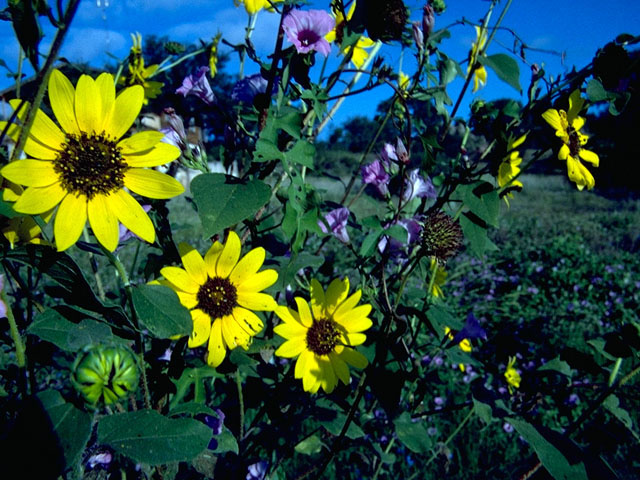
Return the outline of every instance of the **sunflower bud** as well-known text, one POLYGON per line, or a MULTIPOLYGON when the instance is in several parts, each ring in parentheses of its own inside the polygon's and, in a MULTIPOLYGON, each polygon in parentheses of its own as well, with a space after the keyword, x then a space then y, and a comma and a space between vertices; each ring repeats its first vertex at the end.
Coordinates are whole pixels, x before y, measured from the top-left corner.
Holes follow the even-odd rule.
POLYGON ((430 3, 433 8, 434 12, 437 14, 443 14, 446 9, 446 4, 444 0, 431 0, 430 3))
POLYGON ((455 256, 462 247, 463 237, 462 230, 458 222, 444 212, 438 211, 430 215, 425 219, 423 229, 421 235, 421 243, 424 255, 435 257, 439 263, 445 263, 448 258, 455 256))
POLYGON ((74 364, 71 380, 73 385, 85 398, 88 403, 95 405, 102 399, 107 406, 121 399, 136 388, 138 379, 138 369, 134 355, 129 349, 119 346, 112 347, 96 346, 89 349, 79 355, 74 364))

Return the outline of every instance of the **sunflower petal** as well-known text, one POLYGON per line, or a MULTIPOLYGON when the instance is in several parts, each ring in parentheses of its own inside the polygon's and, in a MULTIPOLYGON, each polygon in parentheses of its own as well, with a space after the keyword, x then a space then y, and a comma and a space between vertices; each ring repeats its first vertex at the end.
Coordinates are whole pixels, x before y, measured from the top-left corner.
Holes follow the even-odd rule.
POLYGON ((67 192, 61 188, 60 183, 55 183, 45 187, 28 187, 22 194, 13 206, 14 210, 21 213, 34 214, 39 214, 47 211, 53 208, 63 199, 67 192))
POLYGON ((332 315, 336 309, 347 297, 350 288, 349 279, 345 277, 345 279, 341 280, 337 278, 331 282, 325 294, 325 303, 327 315, 332 315))
POLYGON ((187 271, 181 268, 172 266, 167 266, 160 270, 161 275, 178 288, 188 293, 197 294, 200 286, 188 273, 187 271))
POLYGON ((222 331, 222 323, 220 319, 216 319, 213 323, 211 330, 209 339, 207 363, 214 368, 220 365, 226 356, 226 350, 223 342, 222 331))
POLYGON ((212 245, 206 253, 204 259, 207 268, 208 274, 211 278, 216 276, 216 265, 219 257, 224 247, 220 242, 216 241, 212 245))
MULTIPOLYGON (((317 356, 315 354, 311 354, 307 359, 305 365, 305 371, 302 378, 303 380, 303 390, 311 392, 316 384, 317 380, 321 379, 321 368, 318 362, 317 356)), ((316 389, 317 392, 317 386, 316 389)))
POLYGON ((270 295, 263 293, 247 292, 239 290, 237 293, 237 300, 238 304, 250 310, 259 311, 272 311, 277 307, 277 303, 270 295))
POLYGON ((164 133, 153 130, 149 130, 147 131, 139 132, 119 142, 118 145, 123 155, 140 155, 148 152, 161 142, 164 137, 164 133))
POLYGON ((87 218, 87 198, 83 196, 77 196, 74 194, 68 194, 61 202, 57 212, 54 224, 54 235, 56 246, 59 251, 64 251, 76 243, 83 231, 87 218))
POLYGON ((78 125, 76 119, 74 108, 75 96, 75 90, 72 84, 66 76, 60 71, 56 69, 51 72, 48 85, 50 103, 55 116, 62 128, 66 133, 77 134, 79 133, 78 125))
POLYGON ((357 346, 363 344, 366 340, 366 335, 361 333, 348 333, 341 335, 340 339, 343 341, 345 346, 352 346, 350 347, 357 346))
POLYGON ((48 186, 58 181, 58 175, 55 173, 52 162, 32 159, 24 159, 11 162, 1 169, 1 173, 3 177, 17 184, 34 187, 43 187, 48 186))
POLYGON ((333 369, 339 379, 346 385, 348 385, 350 381, 350 375, 348 366, 345 362, 337 353, 331 352, 329 356, 333 369))
POLYGON ((325 316, 325 294, 323 289, 320 283, 316 279, 312 279, 311 282, 310 287, 311 307, 315 318, 321 318, 325 316))
POLYGON ((350 365, 356 368, 361 369, 365 368, 368 364, 367 358, 359 352, 351 348, 344 348, 344 350, 339 354, 340 358, 350 365))
POLYGON ((542 115, 543 119, 553 128, 557 131, 562 131, 562 125, 560 117, 558 110, 554 109, 547 109, 542 115))
POLYGON ((119 93, 115 100, 114 107, 111 117, 104 122, 104 130, 110 137, 116 140, 120 139, 130 128, 139 114, 143 104, 144 98, 144 88, 138 84, 125 89, 119 93))
POLYGON ((314 355, 311 351, 307 350, 303 350, 303 352, 299 356, 296 362, 294 373, 294 378, 299 379, 303 378, 307 370, 307 364, 310 358, 314 355))
POLYGON ((151 150, 147 152, 134 155, 132 154, 125 154, 124 156, 127 164, 133 167, 153 167, 163 165, 171 162, 179 157, 181 152, 177 147, 166 143, 156 143, 156 146, 151 150))
POLYGON ((207 269, 204 260, 198 251, 187 243, 181 242, 178 247, 179 253, 184 267, 189 274, 199 285, 203 285, 207 279, 207 269))
POLYGON ((218 259, 216 267, 216 275, 222 278, 227 278, 237 263, 240 256, 241 249, 241 245, 239 237, 234 231, 230 231, 228 235, 222 251, 218 259))
POLYGON ((126 191, 120 189, 108 197, 108 201, 111 211, 115 213, 119 221, 128 229, 139 237, 148 242, 153 244, 155 241, 155 228, 148 215, 136 200, 126 191))
POLYGON ((234 283, 232 279, 231 282, 238 286, 238 291, 249 292, 258 292, 275 284, 278 278, 278 274, 275 270, 269 269, 255 274, 239 284, 234 283))
POLYGON ((88 75, 81 75, 76 86, 74 108, 78 126, 81 131, 89 134, 102 132, 102 118, 98 118, 102 111, 102 101, 100 97, 100 93, 93 79, 88 75))
POLYGON ((206 313, 199 309, 191 310, 191 315, 193 323, 193 329, 188 341, 188 348, 195 348, 204 345, 210 337, 211 329, 211 319, 206 313))
POLYGON ((596 167, 598 167, 599 163, 599 156, 595 153, 588 150, 582 149, 581 149, 579 153, 579 156, 584 160, 590 163, 596 167))
POLYGON ((153 199, 168 199, 179 195, 184 192, 184 187, 176 179, 158 171, 143 169, 133 168, 126 171, 124 175, 124 182, 125 186, 135 193, 153 199))
POLYGON ((293 358, 299 355, 304 351, 306 347, 306 343, 303 338, 296 338, 294 339, 285 341, 275 352, 275 355, 286 358, 293 358))
POLYGON ((114 79, 112 75, 106 72, 99 75, 95 82, 96 87, 99 93, 101 100, 101 113, 99 119, 101 126, 100 131, 104 130, 112 115, 115 107, 115 92, 114 79))
POLYGON ((274 327, 274 332, 278 335, 286 339, 290 339, 299 338, 305 340, 308 329, 304 328, 303 326, 296 322, 287 323, 283 322, 274 327))
POLYGON ((338 318, 342 318, 346 313, 353 309, 357 305, 361 298, 362 292, 360 289, 355 292, 350 296, 342 303, 339 306, 334 313, 334 319, 337 321, 338 318))
POLYGON ((246 331, 250 335, 255 335, 261 331, 264 325, 262 320, 254 313, 244 308, 240 307, 237 307, 233 309, 232 315, 235 319, 239 327, 246 331))
POLYGON ((264 248, 260 247, 253 249, 240 259, 229 276, 229 280, 240 288, 244 287, 244 282, 250 279, 251 276, 255 275, 262 265, 263 265, 266 254, 264 248))
POLYGON ((581 97, 580 90, 576 89, 570 94, 569 99, 569 109, 567 113, 567 117, 570 124, 572 124, 580 112, 584 104, 585 99, 581 97))
POLYGON ((298 309, 298 313, 300 318, 300 321, 305 327, 310 328, 313 323, 313 319, 311 311, 308 304, 304 299, 299 297, 295 297, 295 301, 297 305, 298 309))
POLYGON ((97 195, 89 200, 87 210, 89 223, 98 242, 111 252, 117 248, 119 239, 119 235, 118 220, 116 214, 111 210, 110 206, 109 197, 104 195, 97 195))
POLYGON ((243 330, 231 316, 221 318, 221 326, 223 338, 230 351, 238 346, 247 349, 251 342, 251 338, 249 334, 243 330))

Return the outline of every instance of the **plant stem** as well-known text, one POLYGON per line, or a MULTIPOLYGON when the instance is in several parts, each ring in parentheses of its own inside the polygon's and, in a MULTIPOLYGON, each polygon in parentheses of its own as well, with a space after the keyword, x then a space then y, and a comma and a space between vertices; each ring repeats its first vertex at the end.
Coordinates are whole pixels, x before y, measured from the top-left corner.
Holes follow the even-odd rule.
MULTIPOLYGON (((467 415, 463 420, 450 435, 441 446, 446 446, 461 430, 471 418, 473 415, 475 409, 471 408, 467 415)), ((438 455, 438 450, 432 454, 430 459, 426 462, 425 466, 430 464, 438 455)))
POLYGON ((240 371, 236 369, 235 376, 238 395, 239 407, 239 433, 238 438, 243 440, 244 434, 244 424, 245 420, 244 401, 243 396, 242 381, 240 371))

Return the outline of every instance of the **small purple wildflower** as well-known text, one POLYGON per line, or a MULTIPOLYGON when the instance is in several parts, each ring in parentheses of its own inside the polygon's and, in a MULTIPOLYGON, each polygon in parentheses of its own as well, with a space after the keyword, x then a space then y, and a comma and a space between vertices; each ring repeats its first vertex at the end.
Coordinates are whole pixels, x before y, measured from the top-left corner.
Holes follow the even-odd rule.
POLYGON ((263 460, 248 466, 248 472, 245 478, 247 480, 264 480, 267 470, 268 463, 263 460))
POLYGON ((434 399, 434 401, 435 405, 440 406, 442 406, 445 402, 443 398, 439 396, 436 396, 434 399))
POLYGON ((414 169, 409 172, 409 176, 405 181, 405 189, 403 195, 403 201, 407 202, 417 197, 424 198, 437 198, 437 193, 429 177, 425 180, 420 174, 419 169, 414 169))
POLYGON ((534 294, 534 295, 539 293, 539 289, 536 287, 528 287, 527 290, 528 293, 534 294))
MULTIPOLYGON (((410 245, 419 240, 422 227, 421 227, 419 222, 415 218, 401 219, 396 222, 392 222, 391 226, 395 224, 402 226, 407 232, 407 240, 406 244, 410 245)), ((404 244, 395 238, 383 235, 378 243, 378 250, 383 253, 388 246, 392 254, 397 254, 402 251, 404 244)))
MULTIPOLYGON (((7 315, 7 306, 4 301, 0 298, 0 318, 5 318, 7 315)), ((4 288, 4 274, 0 274, 0 292, 2 292, 4 288)))
POLYGON ((438 431, 439 430, 435 427, 433 426, 427 428, 427 433, 429 436, 433 436, 437 435, 438 431))
POLYGON ((317 51, 326 57, 330 52, 330 45, 324 37, 328 33, 335 27, 335 20, 326 12, 322 10, 311 10, 305 11, 296 9, 290 12, 282 21, 282 27, 289 41, 294 44, 298 53, 308 53, 311 51, 317 51))
POLYGON ((324 218, 324 220, 318 220, 318 224, 323 233, 330 233, 344 243, 348 244, 350 240, 346 227, 350 212, 346 207, 342 207, 329 212, 324 218))
POLYGON ((377 159, 373 163, 363 166, 361 170, 364 183, 374 185, 380 194, 385 197, 389 195, 388 185, 390 177, 386 171, 381 160, 377 159))
POLYGON ((567 404, 573 406, 574 406, 580 403, 580 399, 578 395, 574 393, 570 394, 567 400, 567 404))
POLYGON ((208 449, 215 450, 218 446, 218 442, 216 438, 212 438, 221 434, 223 430, 224 424, 225 414, 219 409, 215 409, 215 415, 198 415, 198 419, 207 425, 212 431, 212 437, 208 445, 208 449))
POLYGON ((206 75, 209 71, 208 67, 202 65, 195 74, 189 75, 184 79, 181 87, 176 90, 176 93, 184 96, 191 95, 195 95, 209 105, 213 104, 216 100, 206 75))
POLYGON ((158 360, 163 361, 167 361, 167 362, 171 361, 172 354, 172 350, 171 348, 167 348, 163 354, 159 358, 158 356, 158 360))
POLYGON ((396 153, 395 147, 389 143, 385 143, 382 151, 380 155, 380 158, 385 166, 387 166, 391 163, 398 160, 396 153))
POLYGON ((511 433, 514 431, 514 428, 510 423, 506 422, 503 425, 503 429, 505 432, 510 434, 511 433))

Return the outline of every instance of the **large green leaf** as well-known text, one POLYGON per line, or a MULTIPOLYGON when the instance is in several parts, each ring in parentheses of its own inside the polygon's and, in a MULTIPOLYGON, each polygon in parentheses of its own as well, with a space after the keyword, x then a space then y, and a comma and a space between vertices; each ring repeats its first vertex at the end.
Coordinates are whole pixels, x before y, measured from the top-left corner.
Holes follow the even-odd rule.
POLYGON ((482 258, 487 251, 497 250, 497 248, 493 242, 489 239, 487 229, 487 224, 480 218, 472 212, 464 212, 459 219, 462 230, 465 237, 469 242, 471 251, 479 258, 482 258))
POLYGON ((178 335, 190 335, 192 330, 192 321, 190 313, 181 303, 176 293, 168 287, 160 285, 138 285, 133 290, 133 302, 140 321, 155 337, 166 339, 178 335))
MULTIPOLYGON (((321 421, 319 422, 327 431, 336 436, 340 434, 346 421, 347 417, 344 413, 338 412, 333 418, 321 421)), ((363 430, 353 421, 351 421, 345 434, 347 438, 354 439, 360 438, 365 435, 363 430)))
POLYGON ((158 465, 180 461, 188 461, 194 458, 206 448, 212 437, 212 430, 202 422, 189 418, 170 419, 153 410, 138 410, 140 411, 122 413, 103 417, 98 424, 98 442, 109 446, 119 453, 139 462, 151 465, 158 465))
POLYGON ((72 352, 77 351, 89 345, 112 342, 114 337, 109 326, 103 323, 90 319, 84 319, 79 323, 75 323, 68 320, 57 311, 53 309, 47 309, 36 317, 32 324, 28 327, 27 332, 54 344, 63 350, 72 352))
POLYGON ((269 201, 271 194, 269 186, 259 180, 252 180, 244 182, 234 177, 223 174, 203 174, 194 178, 191 184, 191 191, 198 209, 198 213, 203 226, 205 237, 210 237, 228 227, 232 226, 253 215, 265 204, 269 201))
POLYGON ((545 434, 533 425, 523 420, 515 418, 507 417, 507 420, 516 430, 532 447, 535 451, 543 465, 556 480, 587 480, 587 475, 585 466, 582 461, 578 461, 570 462, 560 449, 547 438, 551 432, 545 434))
POLYGON ((399 417, 394 420, 395 430, 399 440, 409 449, 416 453, 427 453, 431 447, 431 440, 423 423, 419 422, 414 422, 408 412, 404 412, 399 417))
POLYGON ((57 438, 63 453, 65 466, 66 470, 75 468, 88 441, 91 433, 91 426, 92 422, 91 415, 78 409, 70 403, 65 402, 60 393, 54 390, 45 390, 37 395, 51 421, 51 427, 57 438))
POLYGON ((520 84, 520 75, 518 63, 511 57, 505 54, 495 54, 488 56, 479 56, 478 61, 485 66, 491 68, 498 76, 502 80, 514 88, 521 93, 522 91, 520 84))

